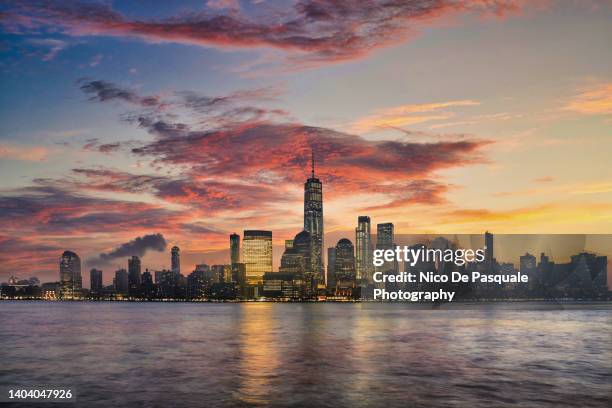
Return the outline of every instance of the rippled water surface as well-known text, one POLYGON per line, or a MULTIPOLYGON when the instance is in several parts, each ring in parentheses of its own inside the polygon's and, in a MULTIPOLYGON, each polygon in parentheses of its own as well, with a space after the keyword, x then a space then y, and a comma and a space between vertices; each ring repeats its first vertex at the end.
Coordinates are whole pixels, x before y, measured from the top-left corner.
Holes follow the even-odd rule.
POLYGON ((231 304, 87 302, 4 302, 0 302, 0 385, 61 385, 76 388, 77 406, 141 406, 145 407, 204 406, 208 407, 261 406, 367 407, 454 406, 468 407, 545 406, 609 407, 612 403, 612 309, 606 307, 540 311, 491 308, 448 310, 418 310, 399 304, 281 304, 259 303, 231 304))

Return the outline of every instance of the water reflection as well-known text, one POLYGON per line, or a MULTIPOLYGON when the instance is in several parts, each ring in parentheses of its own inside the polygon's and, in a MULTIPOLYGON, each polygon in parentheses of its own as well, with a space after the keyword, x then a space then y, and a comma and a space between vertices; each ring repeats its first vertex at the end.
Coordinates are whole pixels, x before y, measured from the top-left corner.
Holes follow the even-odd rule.
POLYGON ((263 405, 269 402, 270 389, 272 382, 278 375, 277 371, 279 364, 278 353, 282 350, 276 337, 277 333, 276 320, 274 315, 276 311, 272 304, 262 303, 256 304, 251 303, 240 305, 240 319, 239 323, 240 331, 239 340, 240 362, 240 369, 237 397, 242 403, 263 405))
POLYGON ((612 393, 612 319, 610 308, 544 311, 488 310, 414 310, 398 304, 273 304, 265 303, 227 304, 85 303, 1 302, 0 307, 0 385, 68 385, 77 388, 77 406, 211 406, 230 407, 241 406, 394 407, 417 406, 568 406, 609 407, 612 393))

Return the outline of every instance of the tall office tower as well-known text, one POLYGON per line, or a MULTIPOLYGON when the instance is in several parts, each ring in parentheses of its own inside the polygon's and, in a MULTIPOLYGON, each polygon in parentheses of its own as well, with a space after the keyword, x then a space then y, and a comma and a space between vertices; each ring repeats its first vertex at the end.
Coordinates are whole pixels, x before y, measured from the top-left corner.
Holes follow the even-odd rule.
POLYGON ((180 251, 179 247, 175 246, 171 249, 171 271, 177 275, 181 274, 180 273, 180 251))
POLYGON ((141 261, 138 256, 133 256, 128 259, 128 274, 129 296, 139 296, 141 289, 141 261))
POLYGON ((488 232, 485 232, 485 247, 486 245, 485 254, 485 262, 488 268, 491 268, 493 264, 494 256, 494 238, 493 234, 488 232))
POLYGON ((336 285, 336 288, 350 288, 354 287, 355 281, 355 262, 354 247, 352 243, 349 239, 344 238, 339 240, 335 248, 335 256, 334 269, 336 285))
POLYGON ((268 272, 272 272, 273 265, 272 256, 272 232, 259 230, 244 230, 242 250, 242 260, 246 268, 246 277, 249 284, 257 284, 263 281, 264 274, 268 272))
POLYGON ((358 225, 356 228, 356 278, 358 283, 363 280, 367 282, 372 280, 373 268, 371 233, 371 224, 370 217, 366 216, 358 216, 358 225))
POLYGON ((315 177, 314 156, 314 151, 312 154, 312 165, 311 176, 304 185, 304 230, 310 233, 312 242, 311 249, 311 271, 313 272, 318 283, 325 283, 325 279, 323 267, 323 257, 322 253, 324 230, 323 213, 322 184, 320 180, 315 177))
POLYGON ((93 267, 90 271, 90 293, 93 295, 100 295, 103 289, 103 274, 102 270, 99 270, 93 267))
POLYGON ((236 265, 234 264, 240 263, 240 237, 238 234, 234 233, 230 235, 230 261, 231 265, 236 265))
POLYGON ((73 299, 81 296, 82 283, 81 270, 81 264, 80 259, 76 253, 69 251, 64 251, 60 260, 60 296, 64 299, 73 299))
MULTIPOLYGON (((394 225, 391 223, 384 223, 382 224, 377 224, 377 236, 376 249, 386 250, 395 248, 394 239, 394 225)), ((394 258, 394 261, 388 262, 384 262, 384 264, 380 266, 375 267, 375 271, 386 273, 384 274, 391 273, 398 271, 399 267, 399 263, 394 258)))
POLYGON ((329 290, 335 286, 335 270, 336 248, 334 247, 329 247, 327 251, 327 269, 326 271, 327 275, 326 284, 329 290))
POLYGON ((114 285, 116 293, 123 295, 128 295, 129 291, 129 283, 128 274, 125 269, 120 269, 115 272, 114 285))

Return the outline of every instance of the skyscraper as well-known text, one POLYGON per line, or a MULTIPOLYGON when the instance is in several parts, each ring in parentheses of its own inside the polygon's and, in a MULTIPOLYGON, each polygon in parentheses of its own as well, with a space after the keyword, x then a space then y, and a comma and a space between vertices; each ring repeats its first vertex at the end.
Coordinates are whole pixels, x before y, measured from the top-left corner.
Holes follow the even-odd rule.
POLYGON ((102 270, 99 270, 93 267, 90 271, 90 293, 97 296, 101 294, 103 289, 103 274, 102 270))
POLYGON ((171 250, 171 271, 177 275, 181 274, 180 273, 180 250, 178 246, 174 246, 171 250))
POLYGON ((81 265, 80 259, 76 253, 69 251, 64 251, 60 260, 60 295, 62 299, 72 299, 80 297, 82 288, 81 265))
POLYGON ((240 263, 240 237, 238 234, 234 233, 230 235, 230 262, 232 266, 238 263, 240 263))
MULTIPOLYGON (((394 225, 391 223, 384 223, 380 224, 377 224, 377 237, 376 248, 384 250, 393 249, 395 248, 394 239, 394 225)), ((379 267, 375 267, 376 271, 387 273, 392 273, 398 270, 398 262, 396 260, 389 262, 384 262, 384 264, 379 267)))
POLYGON ((139 296, 141 287, 141 262, 138 256, 133 256, 128 259, 128 276, 129 296, 139 296))
POLYGON ((363 280, 370 281, 372 277, 373 262, 372 257, 371 226, 370 216, 358 216, 358 225, 356 228, 356 278, 359 283, 363 280))
POLYGON ((327 269, 326 271, 327 275, 326 284, 328 289, 332 289, 335 285, 335 271, 336 247, 329 247, 327 251, 327 269))
POLYGON ((336 289, 340 288, 344 289, 353 288, 355 283, 355 262, 354 247, 352 243, 349 239, 344 238, 339 240, 335 248, 335 263, 334 270, 336 286, 336 289))
POLYGON ((311 249, 311 270, 314 274, 316 279, 319 283, 325 283, 325 274, 323 268, 323 257, 322 253, 324 229, 323 214, 322 189, 322 184, 320 180, 315 177, 314 156, 314 151, 312 154, 312 165, 311 176, 306 182, 304 186, 304 230, 310 233, 312 242, 311 249))
POLYGON ((128 295, 129 291, 129 285, 128 274, 125 269, 120 269, 115 272, 114 285, 116 293, 124 296, 128 295))
POLYGON ((255 284, 263 282, 263 275, 268 272, 272 272, 273 265, 272 254, 272 232, 259 230, 245 230, 244 233, 242 251, 242 260, 246 268, 246 277, 249 284, 255 284))

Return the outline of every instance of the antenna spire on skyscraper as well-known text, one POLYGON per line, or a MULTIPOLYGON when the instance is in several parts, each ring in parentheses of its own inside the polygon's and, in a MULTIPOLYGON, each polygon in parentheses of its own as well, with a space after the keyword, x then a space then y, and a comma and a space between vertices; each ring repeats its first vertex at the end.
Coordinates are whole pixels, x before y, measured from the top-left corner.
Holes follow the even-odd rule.
POLYGON ((314 148, 311 148, 311 158, 312 174, 312 178, 315 178, 315 165, 314 152, 314 148))

